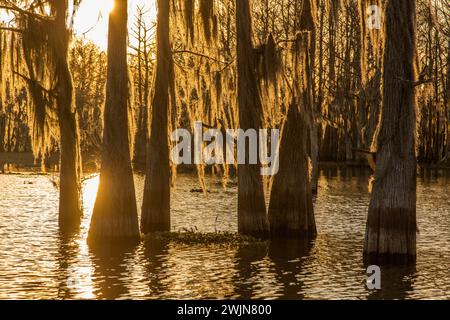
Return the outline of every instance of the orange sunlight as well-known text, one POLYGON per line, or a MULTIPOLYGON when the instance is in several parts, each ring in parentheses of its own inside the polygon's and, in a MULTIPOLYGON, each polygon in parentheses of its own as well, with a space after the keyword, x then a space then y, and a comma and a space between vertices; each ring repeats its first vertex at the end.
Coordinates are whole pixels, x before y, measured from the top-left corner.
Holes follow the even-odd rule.
MULTIPOLYGON (((103 50, 107 50, 107 42, 108 20, 109 14, 114 7, 114 0, 83 0, 76 15, 75 24, 75 31, 78 36, 85 37, 98 45, 103 50)), ((148 11, 148 15, 149 19, 153 19, 156 14, 155 4, 153 0, 150 1, 146 0, 128 0, 129 10, 129 25, 132 26, 134 21, 136 8, 138 6, 144 6, 148 11)))

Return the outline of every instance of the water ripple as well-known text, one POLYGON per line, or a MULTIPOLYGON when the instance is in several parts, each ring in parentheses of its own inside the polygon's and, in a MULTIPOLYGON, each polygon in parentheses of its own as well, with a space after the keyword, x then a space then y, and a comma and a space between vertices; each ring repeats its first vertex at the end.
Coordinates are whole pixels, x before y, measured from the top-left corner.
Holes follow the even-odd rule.
MULTIPOLYGON (((84 182, 83 188, 85 213, 79 234, 69 239, 61 238, 58 232, 58 192, 46 176, 28 175, 0 175, 2 190, 0 197, 0 299, 73 299, 84 298, 113 299, 136 298, 140 299, 251 298, 275 299, 280 298, 303 299, 450 299, 449 261, 450 257, 450 202, 448 194, 450 178, 448 172, 423 172, 418 183, 417 217, 419 228, 417 265, 413 268, 382 268, 382 290, 370 291, 365 288, 366 275, 361 256, 369 196, 367 188, 368 172, 353 168, 341 170, 331 169, 322 171, 319 182, 319 193, 315 201, 318 236, 312 243, 306 244, 293 241, 263 245, 249 245, 236 248, 217 245, 197 245, 189 246, 176 244, 144 243, 132 248, 106 248, 94 251, 86 245, 86 237, 98 181, 98 176, 84 182)), ((184 228, 196 228, 201 231, 237 231, 236 217, 237 199, 235 182, 224 192, 218 180, 211 178, 207 180, 210 191, 207 198, 201 193, 190 192, 199 185, 194 177, 180 175, 172 199, 172 224, 175 231, 184 228)), ((137 175, 135 179, 139 208, 142 201, 143 177, 137 175)))

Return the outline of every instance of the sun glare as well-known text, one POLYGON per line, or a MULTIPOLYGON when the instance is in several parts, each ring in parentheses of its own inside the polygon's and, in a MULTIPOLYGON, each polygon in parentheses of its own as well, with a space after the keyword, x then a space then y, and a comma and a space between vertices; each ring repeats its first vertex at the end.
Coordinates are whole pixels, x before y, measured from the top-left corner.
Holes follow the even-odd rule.
POLYGON ((100 10, 102 14, 103 15, 107 16, 114 8, 114 0, 100 0, 100 10))
POLYGON ((86 209, 87 207, 87 212, 92 213, 96 198, 97 192, 99 185, 99 177, 98 175, 84 181, 83 188, 83 204, 86 209))
MULTIPOLYGON (((109 14, 114 8, 114 0, 83 0, 76 16, 75 29, 77 35, 85 37, 95 42, 101 49, 106 50, 107 46, 107 35, 109 14)), ((155 0, 128 0, 129 10, 129 19, 130 31, 133 25, 135 16, 135 11, 137 6, 143 6, 148 9, 148 19, 155 19, 156 15, 155 0)), ((130 39, 131 42, 134 39, 130 39)))

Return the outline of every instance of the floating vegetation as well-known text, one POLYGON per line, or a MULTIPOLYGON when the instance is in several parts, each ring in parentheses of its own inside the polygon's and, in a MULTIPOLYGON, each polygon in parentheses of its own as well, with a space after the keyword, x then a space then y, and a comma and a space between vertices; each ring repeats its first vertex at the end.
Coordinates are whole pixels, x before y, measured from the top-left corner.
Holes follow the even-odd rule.
POLYGON ((160 232, 148 233, 145 237, 145 241, 155 241, 191 245, 225 245, 234 246, 252 244, 264 244, 267 242, 250 236, 240 235, 236 233, 226 232, 206 233, 190 231, 184 232, 160 232))

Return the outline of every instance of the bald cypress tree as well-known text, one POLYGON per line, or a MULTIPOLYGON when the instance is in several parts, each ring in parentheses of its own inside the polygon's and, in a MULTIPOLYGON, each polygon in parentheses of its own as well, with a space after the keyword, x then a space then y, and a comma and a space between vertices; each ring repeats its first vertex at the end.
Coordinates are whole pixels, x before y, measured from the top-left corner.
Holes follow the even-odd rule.
POLYGON ((301 32, 297 36, 292 49, 293 55, 294 83, 295 91, 288 109, 286 118, 282 127, 279 155, 279 172, 273 177, 268 216, 269 216, 271 237, 276 238, 303 238, 310 239, 316 237, 316 227, 313 209, 311 179, 311 164, 308 147, 309 133, 312 127, 313 102, 311 74, 311 32, 301 32))
MULTIPOLYGON (((3 70, 3 76, 9 75, 11 81, 21 80, 26 84, 29 99, 28 122, 31 129, 31 140, 34 157, 43 159, 51 147, 52 139, 59 139, 60 164, 59 199, 59 224, 62 231, 71 231, 79 227, 82 215, 80 192, 81 161, 78 123, 75 105, 73 82, 68 60, 68 52, 73 30, 67 22, 69 14, 69 0, 64 0, 56 1, 40 2, 18 1, 12 2, 0 1, 1 10, 6 10, 15 15, 17 27, 8 39, 8 56, 11 62, 4 65, 9 70, 3 70)), ((80 0, 73 0, 72 4, 75 11, 79 4, 80 0)))
MULTIPOLYGON (((301 31, 308 31, 310 39, 308 46, 309 53, 308 54, 308 59, 309 66, 305 66, 308 71, 308 86, 311 92, 313 101, 315 99, 316 94, 314 70, 315 70, 316 49, 316 19, 317 11, 314 0, 303 0, 301 9, 299 27, 301 31)), ((318 125, 316 121, 316 115, 320 108, 318 104, 315 103, 318 101, 314 101, 311 111, 308 116, 311 118, 309 132, 309 148, 308 152, 310 156, 312 165, 311 172, 311 187, 314 194, 318 192, 318 180, 319 170, 318 166, 319 146, 319 140, 318 125)))
MULTIPOLYGON (((254 50, 252 42, 252 26, 249 0, 236 0, 237 57, 237 85, 238 97, 239 125, 241 129, 245 130, 252 129, 259 130, 262 125, 263 109, 255 71, 254 50)), ((249 148, 250 147, 246 146, 246 164, 238 164, 238 229, 239 233, 262 237, 268 237, 268 224, 264 193, 263 180, 260 171, 261 164, 249 164, 248 160, 249 148)))
POLYGON ((109 17, 108 52, 108 57, 106 99, 104 114, 104 123, 102 160, 99 187, 91 221, 88 239, 91 242, 121 238, 128 238, 132 240, 138 240, 140 236, 139 231, 136 202, 130 151, 128 107, 130 93, 127 62, 127 0, 115 0, 115 6, 109 17))
POLYGON ((172 56, 169 33, 170 27, 169 19, 170 15, 170 1, 162 0, 158 0, 157 31, 157 56, 154 95, 153 94, 150 134, 150 138, 147 151, 147 167, 142 208, 141 225, 141 232, 146 233, 153 231, 170 231, 170 173, 169 150, 168 132, 169 118, 169 82, 171 78, 173 66, 172 56))
POLYGON ((364 256, 369 263, 378 263, 392 261, 408 262, 414 261, 416 254, 416 126, 417 116, 414 85, 416 75, 414 67, 416 48, 416 11, 415 0, 407 1, 387 0, 385 15, 383 68, 382 109, 377 131, 374 138, 373 147, 376 152, 376 170, 374 175, 366 229, 364 256))
POLYGON ((75 103, 73 83, 68 61, 68 53, 71 36, 71 31, 67 26, 66 21, 68 13, 68 0, 54 1, 51 4, 55 13, 55 28, 54 32, 55 36, 53 43, 55 63, 55 72, 57 77, 56 86, 56 105, 59 122, 60 148, 60 188, 59 211, 59 223, 61 228, 66 229, 78 228, 82 214, 80 199, 80 190, 81 162, 78 119, 75 108, 75 103))

